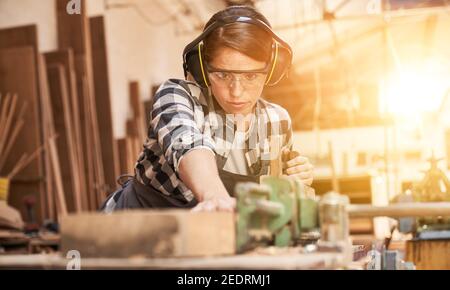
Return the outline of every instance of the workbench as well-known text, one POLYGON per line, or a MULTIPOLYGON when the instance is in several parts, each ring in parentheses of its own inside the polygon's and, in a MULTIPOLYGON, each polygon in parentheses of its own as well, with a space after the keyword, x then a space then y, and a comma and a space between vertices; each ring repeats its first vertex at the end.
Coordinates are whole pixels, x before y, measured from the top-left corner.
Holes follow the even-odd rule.
MULTIPOLYGON (((210 257, 176 258, 156 258, 152 259, 146 258, 81 258, 81 269, 137 269, 160 270, 164 269, 173 270, 194 270, 205 269, 212 270, 216 269, 227 270, 284 270, 317 269, 341 269, 346 268, 344 256, 340 253, 298 253, 294 254, 292 249, 288 252, 277 254, 252 254, 210 257)), ((0 269, 66 269, 67 265, 70 260, 61 255, 55 254, 39 255, 10 255, 0 256, 0 269)))

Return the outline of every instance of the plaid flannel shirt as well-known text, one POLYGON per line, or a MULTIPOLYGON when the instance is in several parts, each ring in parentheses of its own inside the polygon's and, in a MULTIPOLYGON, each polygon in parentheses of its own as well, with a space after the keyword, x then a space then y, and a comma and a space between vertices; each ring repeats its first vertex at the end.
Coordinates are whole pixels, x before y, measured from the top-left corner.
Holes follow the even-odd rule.
MULTIPOLYGON (((148 135, 135 167, 136 179, 145 185, 149 185, 161 192, 183 202, 189 202, 195 197, 190 189, 180 180, 178 173, 179 165, 183 157, 192 150, 203 148, 227 158, 234 140, 235 120, 236 116, 225 114, 209 90, 201 89, 196 83, 175 79, 170 79, 160 86, 154 97, 154 102, 148 131, 148 135)), ((279 136, 278 140, 282 140, 280 146, 292 148, 292 128, 290 118, 286 110, 279 106, 265 101, 260 98, 257 103, 252 121, 251 131, 244 150, 248 167, 252 175, 261 172, 261 168, 267 168, 270 161, 270 137, 279 136)))

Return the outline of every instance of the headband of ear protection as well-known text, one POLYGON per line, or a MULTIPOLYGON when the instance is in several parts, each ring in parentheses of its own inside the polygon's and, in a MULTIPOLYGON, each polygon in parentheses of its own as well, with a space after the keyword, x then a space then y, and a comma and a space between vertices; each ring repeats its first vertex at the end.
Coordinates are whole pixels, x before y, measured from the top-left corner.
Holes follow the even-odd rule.
POLYGON ((206 88, 210 86, 210 84, 206 68, 203 40, 213 31, 218 28, 237 22, 255 25, 269 33, 273 39, 271 60, 268 67, 267 79, 265 85, 270 86, 276 85, 288 72, 292 61, 292 51, 291 47, 273 32, 269 25, 261 20, 246 16, 229 16, 215 21, 204 29, 203 33, 185 47, 183 54, 183 65, 185 77, 187 79, 188 72, 193 76, 195 80, 201 87, 206 88))

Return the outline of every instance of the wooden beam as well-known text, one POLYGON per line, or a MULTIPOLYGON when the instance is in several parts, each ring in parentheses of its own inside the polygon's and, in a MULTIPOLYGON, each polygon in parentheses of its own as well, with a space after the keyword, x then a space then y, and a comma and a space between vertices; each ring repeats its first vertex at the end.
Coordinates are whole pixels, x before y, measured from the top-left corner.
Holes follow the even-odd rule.
POLYGON ((132 118, 127 121, 126 128, 128 137, 131 137, 133 141, 133 151, 134 159, 137 159, 142 149, 142 144, 146 137, 145 112, 144 113, 145 108, 143 103, 140 100, 140 87, 138 81, 134 81, 129 83, 129 90, 130 106, 132 113, 132 118))
MULTIPOLYGON (((40 103, 39 94, 35 53, 33 47, 23 47, 19 48, 0 49, 0 91, 18 93, 18 107, 28 103, 28 111, 23 117, 26 127, 18 133, 17 141, 5 163, 3 173, 10 171, 23 153, 30 153, 36 150, 42 143, 41 130, 39 112, 40 103)), ((16 179, 12 181, 10 189, 9 202, 12 206, 19 209, 23 209, 22 198, 26 195, 31 193, 36 194, 37 199, 41 202, 37 202, 37 219, 41 220, 45 218, 42 206, 45 192, 44 188, 42 158, 38 157, 18 175, 16 179), (22 180, 28 182, 19 182, 22 180)), ((2 33, 0 30, 0 42, 1 44, 2 33)), ((12 122, 16 125, 16 120, 12 122)))
POLYGON ((133 118, 135 121, 137 128, 136 137, 137 137, 143 140, 145 138, 146 134, 144 110, 145 109, 143 103, 141 102, 140 91, 140 87, 138 82, 134 81, 129 83, 129 89, 130 105, 133 112, 133 118))
MULTIPOLYGON (((29 70, 20 66, 19 62, 13 65, 7 70, 8 74, 4 77, 11 81, 17 77, 18 82, 12 86, 20 86, 20 89, 14 89, 9 91, 19 93, 30 93, 27 89, 36 90, 35 94, 26 96, 19 95, 19 98, 35 98, 34 102, 30 104, 31 113, 32 118, 36 117, 33 127, 35 127, 37 136, 37 145, 33 139, 30 145, 36 145, 34 149, 43 144, 43 137, 39 125, 42 121, 40 102, 42 92, 41 89, 42 79, 38 72, 38 48, 37 25, 28 25, 24 26, 14 27, 0 30, 0 49, 6 49, 30 47, 34 58, 33 70, 29 70), (25 83, 31 79, 21 79, 19 71, 28 70, 24 72, 26 76, 31 76, 31 71, 34 71, 34 83, 25 83), (25 88, 25 86, 30 86, 29 88, 25 88)), ((11 193, 26 191, 38 194, 37 213, 37 220, 42 221, 46 216, 45 202, 46 184, 42 176, 44 172, 44 163, 45 159, 44 152, 42 155, 33 161, 28 170, 35 169, 34 176, 23 176, 26 172, 22 172, 13 183, 11 189, 11 193)), ((20 193, 13 205, 22 207, 21 197, 20 193)), ((22 130, 21 134, 28 134, 23 132, 31 130, 22 130)), ((4 91, 2 85, 0 85, 0 91, 4 91)), ((11 155, 10 160, 15 156, 11 155)), ((27 60, 19 60, 25 62, 27 60)), ((22 137, 19 134, 19 139, 22 137)), ((46 168, 48 163, 45 163, 46 168)))
POLYGON ((134 142, 133 138, 129 137, 125 138, 123 138, 116 140, 117 146, 119 152, 120 170, 120 175, 127 174, 133 175, 134 171, 134 163, 136 160, 134 154, 134 142))
MULTIPOLYGON (((63 66, 65 77, 67 84, 67 88, 69 99, 72 120, 73 140, 76 153, 77 166, 78 168, 80 193, 86 193, 87 183, 86 185, 85 167, 85 163, 83 151, 83 139, 81 133, 81 122, 79 118, 80 114, 79 101, 79 96, 77 88, 77 83, 75 71, 74 55, 72 49, 64 49, 66 50, 53 51, 45 54, 45 59, 48 66, 55 65, 59 65, 63 66)), ((87 198, 86 194, 81 194, 82 210, 88 210, 87 198)))
POLYGON ((82 211, 81 193, 82 195, 81 182, 79 174, 80 170, 78 163, 74 130, 72 124, 73 119, 72 117, 67 83, 66 81, 64 67, 59 65, 51 65, 47 68, 47 72, 49 80, 51 107, 54 118, 55 131, 59 137, 56 143, 58 148, 59 158, 61 161, 61 172, 66 199, 68 202, 68 210, 71 212, 78 212, 82 211))
POLYGON ((139 256, 144 257, 178 257, 227 255, 235 253, 235 218, 234 213, 215 212, 211 213, 193 213, 188 210, 162 210, 158 211, 147 211, 117 212, 109 215, 101 214, 84 214, 67 216, 61 220, 61 246, 64 253, 70 250, 78 250, 82 257, 106 257, 111 258, 139 256))
POLYGON ((93 68, 94 86, 97 114, 97 116, 101 116, 98 120, 100 136, 100 141, 102 149, 102 160, 104 167, 105 181, 108 186, 108 192, 113 191, 116 187, 116 180, 120 174, 117 148, 114 146, 113 125, 113 120, 111 111, 110 88, 107 55, 107 51, 105 31, 104 18, 100 16, 91 18, 90 19, 91 41, 92 48, 93 68))
POLYGON ((450 202, 423 203, 415 202, 413 203, 405 203, 393 204, 386 206, 358 205, 349 205, 347 208, 350 217, 377 217, 381 216, 396 217, 405 217, 450 216, 450 202))
POLYGON ((56 206, 59 219, 60 218, 68 214, 68 213, 61 171, 60 153, 57 147, 56 140, 59 137, 56 132, 55 127, 54 115, 50 98, 50 91, 48 85, 47 70, 44 56, 40 54, 38 56, 38 70, 40 78, 41 98, 41 105, 44 139, 47 145, 47 151, 49 158, 51 170, 51 179, 55 186, 56 206))
MULTIPOLYGON (((81 4, 81 14, 69 15, 66 10, 68 0, 56 0, 56 6, 58 26, 58 39, 59 49, 63 49, 72 48, 74 53, 77 83, 77 87, 79 95, 79 102, 82 137, 83 139, 83 151, 85 163, 85 170, 87 183, 88 187, 86 193, 91 199, 103 194, 103 191, 105 186, 103 165, 101 161, 102 155, 102 150, 99 138, 99 128, 93 82, 94 84, 92 61, 92 51, 90 29, 89 23, 86 11, 86 0, 80 0, 81 4)), ((97 210, 97 202, 90 202, 89 210, 97 210)))

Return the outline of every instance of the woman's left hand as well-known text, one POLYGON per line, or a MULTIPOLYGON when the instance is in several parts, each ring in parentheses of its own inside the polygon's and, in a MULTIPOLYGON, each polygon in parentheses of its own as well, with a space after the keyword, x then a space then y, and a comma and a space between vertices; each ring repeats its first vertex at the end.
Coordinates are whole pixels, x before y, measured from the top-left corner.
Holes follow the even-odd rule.
POLYGON ((314 166, 310 162, 308 158, 304 156, 301 156, 299 152, 295 151, 290 151, 286 149, 283 152, 283 166, 285 174, 289 176, 297 177, 306 185, 310 186, 313 181, 313 174, 314 166))

